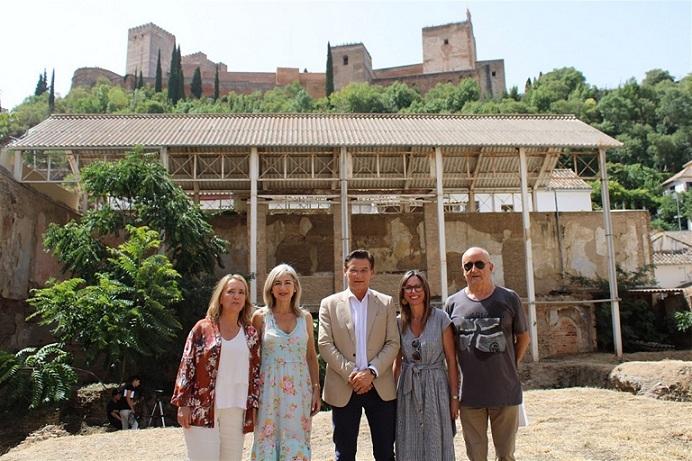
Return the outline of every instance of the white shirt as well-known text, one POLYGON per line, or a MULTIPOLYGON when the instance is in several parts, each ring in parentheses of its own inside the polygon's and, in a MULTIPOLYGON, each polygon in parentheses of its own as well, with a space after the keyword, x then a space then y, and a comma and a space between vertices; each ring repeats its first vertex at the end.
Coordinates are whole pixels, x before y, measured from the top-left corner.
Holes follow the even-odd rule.
POLYGON ((373 367, 369 366, 367 352, 367 327, 368 305, 368 297, 370 293, 369 288, 361 301, 348 289, 348 296, 352 317, 354 324, 354 329, 356 341, 356 370, 365 370, 371 367, 377 374, 377 370, 373 367))
POLYGON ((215 387, 215 407, 220 409, 225 408, 239 408, 246 409, 247 403, 249 376, 249 350, 242 326, 234 338, 228 340, 221 338, 222 341, 220 357, 215 387))

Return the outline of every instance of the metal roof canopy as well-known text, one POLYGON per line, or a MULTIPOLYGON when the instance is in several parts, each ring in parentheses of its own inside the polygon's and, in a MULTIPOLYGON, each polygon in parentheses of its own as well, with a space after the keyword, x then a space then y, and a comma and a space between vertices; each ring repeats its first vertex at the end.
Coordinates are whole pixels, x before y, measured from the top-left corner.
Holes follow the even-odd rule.
MULTIPOLYGON (((118 158, 139 144, 148 152, 157 152, 174 181, 197 197, 203 192, 218 191, 230 192, 239 197, 249 197, 250 271, 255 274, 257 267, 257 208, 259 195, 339 196, 341 219, 341 249, 344 256, 349 250, 349 206, 354 195, 373 194, 385 195, 434 196, 437 207, 440 283, 443 300, 447 295, 446 254, 443 201, 446 193, 468 192, 470 211, 474 211, 474 194, 494 190, 515 190, 521 192, 527 275, 533 274, 529 210, 529 192, 548 187, 553 169, 569 167, 580 177, 600 177, 603 193, 604 225, 608 250, 608 265, 616 355, 622 356, 618 301, 605 155, 606 149, 620 147, 622 143, 570 115, 448 115, 426 114, 147 114, 125 115, 53 115, 7 147, 15 152, 15 178, 22 182, 66 182, 72 173, 75 182, 81 167, 95 160, 118 158)), ((536 304, 532 275, 527 277, 532 358, 538 359, 536 304)), ((256 279, 252 279, 251 297, 254 302, 257 295, 256 279)))

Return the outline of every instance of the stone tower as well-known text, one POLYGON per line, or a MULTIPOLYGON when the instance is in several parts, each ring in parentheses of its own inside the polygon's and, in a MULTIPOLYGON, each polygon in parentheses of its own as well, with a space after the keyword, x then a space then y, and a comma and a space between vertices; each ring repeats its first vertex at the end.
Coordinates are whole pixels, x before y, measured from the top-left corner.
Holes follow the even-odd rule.
POLYGON ((334 80, 334 89, 338 90, 353 82, 370 82, 373 78, 372 59, 366 47, 361 43, 347 45, 333 46, 331 49, 334 80))
POLYGON ((423 60, 423 74, 453 71, 474 70, 476 66, 476 46, 470 13, 467 9, 467 21, 437 26, 426 27, 422 29, 423 60))
POLYGON ((141 72, 144 78, 155 78, 156 72, 156 66, 159 49, 161 52, 161 58, 162 78, 166 78, 167 73, 170 68, 170 62, 173 49, 175 46, 175 36, 152 23, 150 23, 128 29, 128 42, 127 53, 126 74, 133 74, 141 72))

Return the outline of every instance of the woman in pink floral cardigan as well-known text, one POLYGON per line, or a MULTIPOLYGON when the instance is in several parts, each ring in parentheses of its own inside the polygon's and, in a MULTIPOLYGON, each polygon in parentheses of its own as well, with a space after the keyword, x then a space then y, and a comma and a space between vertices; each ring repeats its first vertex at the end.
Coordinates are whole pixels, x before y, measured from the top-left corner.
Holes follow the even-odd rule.
POLYGON ((260 357, 260 339, 250 320, 253 309, 248 298, 248 284, 242 276, 235 274, 225 276, 218 282, 210 300, 206 317, 198 322, 189 333, 179 368, 171 404, 178 406, 177 419, 183 428, 189 460, 239 460, 242 456, 244 434, 253 430, 258 405, 260 357))

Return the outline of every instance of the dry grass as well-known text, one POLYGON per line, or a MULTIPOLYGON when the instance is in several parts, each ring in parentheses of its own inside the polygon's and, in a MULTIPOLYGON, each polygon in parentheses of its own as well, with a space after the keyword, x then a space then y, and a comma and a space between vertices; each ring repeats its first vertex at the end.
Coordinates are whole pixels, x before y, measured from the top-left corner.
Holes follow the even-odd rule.
MULTIPOLYGON (((692 459, 692 404, 657 400, 608 390, 588 388, 527 391, 524 396, 531 426, 520 429, 517 440, 517 458, 523 460, 549 461, 610 460, 670 461, 692 459)), ((184 459, 185 448, 180 428, 172 428, 59 437, 19 446, 0 458, 4 461, 55 460, 84 460, 113 461, 124 459, 155 459, 159 461, 184 459)), ((329 413, 322 413, 313 420, 312 448, 314 460, 333 460, 333 448, 331 440, 331 422, 329 413)), ((363 418, 358 459, 373 460, 365 417, 363 418)), ((462 438, 459 434, 455 440, 457 460, 466 460, 462 438)), ((252 438, 246 437, 246 449, 250 447, 252 438)))

